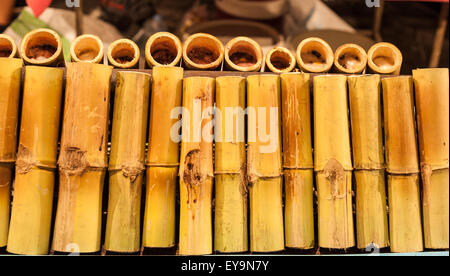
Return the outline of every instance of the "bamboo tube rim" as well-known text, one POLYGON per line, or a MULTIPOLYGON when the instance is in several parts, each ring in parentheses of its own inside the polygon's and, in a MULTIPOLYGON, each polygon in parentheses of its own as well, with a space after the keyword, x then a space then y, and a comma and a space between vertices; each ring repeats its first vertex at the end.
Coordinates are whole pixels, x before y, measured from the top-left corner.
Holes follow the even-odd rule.
POLYGON ((7 58, 14 58, 17 54, 17 50, 18 52, 17 46, 15 42, 11 36, 3 34, 0 34, 0 57, 7 58), (6 55, 9 53, 9 54, 7 57, 6 55))
POLYGON ((294 55, 293 55, 291 51, 284 47, 275 47, 269 51, 266 57, 266 64, 270 71, 274 72, 275 73, 286 73, 290 72, 294 70, 296 65, 296 59, 294 55), (276 61, 280 60, 278 61, 283 62, 284 62, 283 66, 277 66, 276 61), (284 64, 288 64, 287 66, 284 64))
POLYGON ((367 60, 368 60, 366 51, 360 46, 356 44, 344 44, 339 47, 336 51, 334 57, 334 64, 338 71, 349 74, 353 74, 362 73, 365 69, 367 65, 367 60), (350 56, 351 63, 347 61, 347 65, 344 61, 350 56))
POLYGON ((249 72, 259 71, 261 69, 263 61, 263 51, 261 47, 257 42, 250 38, 241 36, 233 39, 228 42, 225 47, 225 59, 227 66, 236 71, 249 72), (243 57, 245 61, 243 66, 241 62, 237 64, 234 60, 233 55, 240 53, 245 55, 246 53, 247 57, 243 57), (251 58, 251 61, 245 60, 251 58))
POLYGON ((166 32, 158 32, 151 36, 148 40, 146 44, 145 51, 145 55, 147 64, 151 67, 158 66, 175 66, 180 63, 182 55, 182 45, 180 39, 176 36, 170 33, 166 32), (171 53, 174 57, 170 63, 165 64, 154 57, 154 51, 158 51, 160 50, 164 50, 171 53))
POLYGON ((120 39, 113 42, 108 48, 107 56, 110 64, 116 68, 127 69, 135 67, 139 64, 140 52, 139 48, 136 43, 131 40, 127 39, 120 39), (117 59, 124 59, 125 62, 117 61, 117 59))
POLYGON ((73 42, 70 49, 70 53, 71 57, 74 62, 82 62, 97 63, 101 63, 104 56, 104 47, 103 43, 99 37, 94 35, 89 34, 85 34, 77 37, 73 42), (89 54, 91 53, 96 51, 97 55, 93 57, 88 55, 88 58, 82 58, 83 54, 89 54))
POLYGON ((296 54, 297 62, 301 70, 305 72, 312 73, 319 73, 328 72, 332 68, 334 61, 334 54, 329 44, 323 40, 317 37, 312 37, 302 40, 297 48, 296 54), (307 63, 307 58, 311 58, 313 55, 319 62, 312 61, 307 63), (325 57, 325 60, 322 58, 325 57))
POLYGON ((371 70, 377 73, 382 74, 390 74, 399 75, 403 61, 403 57, 401 51, 394 45, 390 43, 385 42, 381 42, 374 45, 369 49, 368 54, 368 65, 371 70))
POLYGON ((183 59, 186 64, 187 68, 198 69, 209 70, 218 68, 222 63, 224 58, 224 47, 222 43, 214 36, 208 34, 202 33, 198 33, 190 36, 185 42, 183 48, 183 59), (191 59, 190 54, 193 49, 199 49, 206 48, 204 45, 197 46, 197 44, 209 44, 209 48, 213 49, 208 49, 215 60, 209 63, 197 63, 191 59))
MULTIPOLYGON (((50 29, 42 28, 31 31, 26 34, 22 41, 20 53, 25 62, 29 64, 40 65, 45 65, 53 62, 57 60, 62 53, 62 44, 60 36, 54 31, 50 29), (44 47, 49 46, 55 49, 55 52, 49 57, 41 56, 40 59, 30 57, 30 50, 34 48, 44 47)), ((47 50, 50 52, 52 50, 47 50)))

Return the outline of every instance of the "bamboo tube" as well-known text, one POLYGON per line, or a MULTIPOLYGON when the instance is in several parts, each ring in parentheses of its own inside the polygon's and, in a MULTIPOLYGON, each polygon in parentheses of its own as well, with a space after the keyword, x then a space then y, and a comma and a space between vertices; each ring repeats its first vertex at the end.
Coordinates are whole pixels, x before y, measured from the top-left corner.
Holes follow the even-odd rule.
POLYGON ((189 69, 204 70, 213 70, 220 69, 222 63, 224 58, 224 49, 223 45, 217 38, 213 36, 208 34, 199 33, 190 36, 185 42, 183 46, 183 59, 185 67, 189 69))
POLYGON ((229 253, 248 252, 247 223, 247 202, 248 190, 246 178, 245 123, 244 113, 245 105, 245 79, 241 77, 220 77, 216 79, 216 127, 221 129, 219 136, 216 131, 215 158, 215 172, 216 184, 215 211, 215 250, 220 252, 229 253))
POLYGON ((211 211, 213 178, 213 146, 212 142, 213 112, 215 84, 215 80, 211 78, 199 77, 192 77, 184 79, 183 92, 183 106, 185 109, 183 113, 182 128, 182 136, 180 169, 179 173, 180 179, 180 233, 179 254, 184 255, 203 255, 212 253, 212 215, 211 211))
POLYGON ((60 188, 52 250, 60 252, 71 252, 73 248, 80 253, 90 253, 100 251, 102 193, 105 176, 105 169, 107 165, 107 139, 110 90, 110 80, 112 72, 112 68, 108 66, 88 63, 67 63, 67 72, 65 105, 61 143, 61 151, 58 162, 60 170, 60 188))
POLYGON ((117 85, 115 91, 115 101, 109 169, 110 173, 108 212, 105 245, 105 249, 109 251, 127 253, 138 252, 140 248, 140 217, 141 197, 145 157, 145 151, 149 97, 150 75, 133 72, 117 72, 117 85))
POLYGON ((178 37, 170 33, 166 32, 158 32, 151 36, 147 42, 145 50, 145 54, 147 66, 151 68, 162 65, 169 66, 175 66, 179 65, 181 60, 182 54, 182 46, 181 42, 178 37))
POLYGON ((285 224, 286 246, 294 248, 309 249, 313 248, 315 244, 314 231, 313 196, 313 163, 311 133, 311 121, 310 78, 309 74, 295 73, 289 74, 281 74, 283 140, 284 176, 285 184, 286 203, 285 208, 285 224))
POLYGON ((415 86, 416 105, 419 134, 419 147, 423 185, 424 189, 423 198, 424 228, 425 240, 425 247, 432 249, 449 249, 449 243, 449 140, 449 73, 448 69, 421 69, 413 71, 413 75, 415 86))
POLYGON ((364 76, 348 76, 350 105, 352 142, 353 142, 353 155, 356 185, 356 200, 357 244, 358 248, 363 249, 373 246, 380 248, 389 247, 389 241, 385 181, 382 120, 382 111, 380 85, 380 75, 368 75, 364 76))
POLYGON ((351 74, 360 74, 365 72, 367 64, 367 53, 363 48, 358 45, 354 44, 344 44, 337 49, 334 56, 334 63, 335 71, 342 73, 351 74))
POLYGON ((266 65, 271 72, 278 73, 286 73, 290 72, 294 70, 296 65, 296 61, 295 57, 291 52, 291 51, 286 48, 282 47, 276 47, 271 49, 266 56, 266 65))
POLYGON ((36 29, 26 34, 22 40, 20 51, 20 54, 25 64, 33 65, 48 66, 52 66, 56 67, 60 66, 64 66, 64 59, 61 39, 59 35, 54 31, 49 29, 36 29))
POLYGON ((321 39, 316 37, 312 37, 304 40, 300 42, 297 49, 296 56, 297 62, 302 72, 315 73, 324 73, 330 71, 333 65, 334 59, 334 54, 331 48, 328 43, 321 39))
POLYGON ((4 163, 0 163, 0 247, 3 247, 7 245, 8 233, 9 224, 10 208, 10 188, 12 184, 13 166, 12 164, 4 163))
POLYGON ((140 52, 139 48, 136 43, 128 39, 120 39, 113 42, 109 47, 107 53, 109 64, 115 68, 122 69, 135 69, 139 68, 140 52))
POLYGON ((57 149, 59 134, 61 105, 62 101, 63 70, 55 68, 31 66, 26 66, 25 71, 24 92, 22 110, 22 115, 18 156, 17 155, 15 183, 7 252, 18 254, 36 255, 48 253, 51 227, 53 198, 53 194, 55 179, 57 149))
POLYGON ((382 80, 383 90, 384 116, 387 169, 388 175, 389 194, 391 250, 394 252, 414 252, 423 250, 423 244, 419 189, 418 175, 419 171, 417 145, 415 128, 413 90, 412 87, 412 77, 400 77, 386 78, 382 80))
POLYGON ((401 51, 394 45, 389 43, 382 42, 374 45, 369 49, 368 54, 368 68, 370 73, 383 74, 399 75, 401 70, 403 59, 401 51))
POLYGON ((263 63, 263 51, 261 47, 257 42, 250 38, 246 37, 236 37, 228 42, 225 48, 225 62, 226 68, 233 71, 250 72, 255 72, 260 71, 263 63))
POLYGON ((280 79, 278 75, 256 75, 247 77, 248 133, 248 149, 247 170, 250 188, 250 248, 252 252, 272 252, 284 250, 284 239, 282 197, 282 181, 281 132, 281 114, 280 110, 281 104, 280 79))
POLYGON ((12 37, 8 36, 9 35, 0 34, 0 58, 13 58, 18 56, 18 52, 16 44, 12 37))
POLYGON ((347 101, 347 77, 342 75, 327 75, 314 77, 314 135, 315 143, 314 160, 318 191, 319 247, 335 249, 346 249, 355 245, 352 205, 352 168, 347 101))
POLYGON ((103 43, 99 37, 94 35, 87 34, 85 35, 78 36, 72 44, 70 49, 70 53, 72 62, 82 62, 99 63, 103 63, 104 55, 104 47, 103 43))
POLYGON ((146 201, 143 234, 143 247, 166 248, 175 246, 175 211, 177 178, 179 163, 179 143, 175 140, 171 131, 173 126, 177 123, 177 118, 172 116, 172 111, 182 105, 182 96, 183 68, 179 67, 167 67, 155 66, 152 72, 153 76, 149 138, 149 150, 146 162, 147 169, 146 182, 146 201))

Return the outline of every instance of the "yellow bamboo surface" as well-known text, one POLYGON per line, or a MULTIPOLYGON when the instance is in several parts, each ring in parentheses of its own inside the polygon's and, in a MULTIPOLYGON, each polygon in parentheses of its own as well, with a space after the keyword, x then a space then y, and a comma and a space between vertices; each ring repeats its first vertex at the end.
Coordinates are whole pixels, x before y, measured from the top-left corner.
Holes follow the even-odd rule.
POLYGON ((52 213, 53 195, 53 190, 55 179, 56 162, 62 100, 63 70, 55 68, 32 66, 26 66, 25 75, 19 147, 16 165, 16 174, 8 246, 7 250, 12 253, 21 254, 48 254, 52 213))
POLYGON ((0 247, 3 247, 7 245, 8 233, 9 224, 10 206, 10 188, 12 184, 13 166, 14 165, 10 164, 0 163, 0 247))
POLYGON ((145 147, 147 131, 150 85, 150 75, 136 72, 118 72, 115 94, 115 102, 112 132, 111 150, 109 166, 110 178, 107 225, 106 229, 105 250, 119 252, 138 252, 140 248, 140 218, 141 196, 145 157, 145 147))
POLYGON ((179 176, 180 176, 180 227, 179 254, 184 255, 200 255, 211 254, 213 242, 212 237, 212 212, 211 208, 212 200, 213 174, 213 139, 212 135, 215 80, 211 78, 201 77, 192 77, 184 79, 183 92, 183 106, 185 109, 183 113, 183 120, 181 152, 179 176))

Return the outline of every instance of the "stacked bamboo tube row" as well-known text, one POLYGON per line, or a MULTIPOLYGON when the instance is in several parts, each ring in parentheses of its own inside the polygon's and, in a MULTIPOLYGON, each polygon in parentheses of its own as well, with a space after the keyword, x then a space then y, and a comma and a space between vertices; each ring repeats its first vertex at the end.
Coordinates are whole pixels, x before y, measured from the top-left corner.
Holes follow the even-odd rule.
POLYGON ((112 123, 109 127, 112 67, 88 62, 67 63, 65 97, 62 103, 64 69, 49 67, 46 58, 33 59, 25 69, 21 114, 19 108, 22 61, 16 57, 0 58, 0 130, 0 246, 15 254, 46 254, 50 251, 91 253, 100 251, 102 244, 102 208, 103 186, 108 178, 109 196, 104 250, 115 252, 138 252, 143 248, 168 248, 176 246, 176 234, 179 227, 178 255, 247 252, 277 252, 289 248, 310 249, 316 247, 333 249, 390 247, 392 252, 417 252, 426 249, 448 249, 448 186, 448 111, 448 69, 422 69, 413 71, 413 76, 381 77, 377 75, 312 75, 308 73, 256 74, 244 78, 240 76, 183 78, 183 67, 155 66, 150 74, 131 71, 118 71, 116 77, 112 123), (356 234, 354 230, 352 183, 356 183, 356 234), (317 190, 318 233, 315 230, 314 186, 317 190), (57 176, 59 185, 57 208, 53 211, 53 196, 57 176), (9 192, 14 178, 14 194, 10 216, 9 192), (144 182, 146 187, 145 210, 140 209, 144 182), (176 212, 178 183, 180 207, 179 221, 176 212), (231 117, 231 132, 225 121, 231 117), (239 110, 228 115, 227 108, 239 110), (247 107, 247 120, 242 114, 247 107), (19 113, 22 115, 18 132, 19 113))

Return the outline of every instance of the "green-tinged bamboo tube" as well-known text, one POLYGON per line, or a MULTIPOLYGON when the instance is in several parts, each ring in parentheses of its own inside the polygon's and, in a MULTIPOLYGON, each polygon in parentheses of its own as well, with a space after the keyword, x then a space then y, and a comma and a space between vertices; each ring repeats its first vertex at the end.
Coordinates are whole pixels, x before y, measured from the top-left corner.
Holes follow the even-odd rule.
POLYGON ((353 150, 353 156, 356 182, 357 244, 358 248, 363 249, 373 246, 380 248, 389 247, 389 240, 386 197, 385 174, 384 169, 385 167, 382 122, 382 110, 380 84, 380 75, 368 75, 364 76, 348 76, 353 150))
POLYGON ((140 214, 143 173, 145 169, 145 150, 150 87, 150 75, 136 72, 118 72, 115 93, 115 102, 112 131, 111 149, 109 167, 110 173, 108 211, 105 245, 107 251, 126 253, 138 252, 140 248, 140 214))
POLYGON ((215 176, 216 180, 215 215, 215 250, 220 252, 229 253, 245 252, 248 251, 247 211, 247 197, 248 199, 246 172, 245 131, 245 120, 244 115, 246 90, 245 92, 245 79, 241 77, 220 77, 216 79, 216 127, 220 128, 220 132, 216 132, 215 157, 215 176))
POLYGON ((248 147, 247 170, 250 188, 250 251, 255 252, 276 252, 284 249, 284 236, 282 198, 283 173, 281 147, 281 104, 280 77, 276 75, 256 75, 247 77, 248 133, 248 147))
POLYGON ((277 73, 286 73, 290 72, 294 70, 296 66, 296 60, 294 56, 289 49, 282 47, 275 47, 268 52, 266 56, 266 65, 268 69, 272 72, 277 73))
POLYGON ((33 65, 48 66, 58 67, 59 66, 64 66, 64 58, 62 42, 60 36, 53 30, 43 28, 45 29, 37 29, 30 32, 26 34, 22 40, 20 51, 20 54, 25 64, 33 65))
POLYGON ((180 227, 179 254, 184 255, 200 255, 211 254, 213 242, 212 237, 212 210, 213 164, 213 139, 212 135, 213 127, 215 80, 211 78, 201 77, 192 77, 184 79, 183 92, 183 107, 184 107, 182 123, 182 140, 179 177, 180 175, 180 227))
POLYGON ((136 43, 128 39, 120 39, 115 41, 108 47, 107 56, 109 64, 115 68, 122 69, 135 69, 139 68, 140 52, 139 48, 136 43))
MULTIPOLYGON (((176 226, 175 212, 177 179, 179 163, 179 141, 173 136, 178 136, 178 128, 176 133, 172 132, 173 127, 177 125, 180 114, 172 114, 175 109, 180 107, 182 103, 183 68, 177 67, 155 66, 152 72, 153 76, 152 95, 150 112, 149 147, 146 163, 147 168, 146 183, 146 201, 143 234, 143 246, 154 248, 167 248, 175 246, 175 233, 176 226)), ((177 126, 181 127, 181 123, 177 126)))
POLYGON ((14 197, 12 209, 7 252, 18 254, 48 254, 52 215, 53 194, 55 179, 57 148, 59 133, 62 98, 63 70, 55 68, 31 66, 27 66, 25 70, 24 93, 23 100, 19 147, 16 165, 16 174, 14 188, 14 197))
POLYGON ((412 84, 412 77, 398 77, 386 78, 382 80, 383 88, 384 119, 386 156, 388 177, 390 214, 390 226, 391 248, 392 252, 415 252, 423 250, 423 243, 418 176, 419 167, 414 112, 414 104, 412 84))
POLYGON ((315 244, 314 231, 313 196, 313 162, 311 130, 311 112, 310 75, 299 73, 281 74, 282 107, 284 172, 286 203, 285 210, 285 224, 286 246, 294 248, 309 249, 313 248, 315 244))
POLYGON ((314 77, 314 136, 315 142, 314 161, 316 174, 318 194, 319 246, 323 248, 344 249, 355 246, 352 205, 352 161, 351 156, 347 98, 347 77, 342 75, 327 75, 314 77))
POLYGON ((413 77, 415 85, 415 89, 417 116, 419 135, 419 147, 421 166, 423 189, 423 207, 425 247, 432 249, 449 249, 449 71, 446 67, 442 69, 421 69, 413 71, 413 77))
POLYGON ((263 51, 261 47, 257 42, 250 38, 246 37, 236 37, 228 42, 225 47, 225 64, 226 68, 233 71, 250 72, 256 72, 260 70, 262 66, 263 62, 263 51))
POLYGON ((145 50, 146 64, 150 69, 156 66, 176 66, 180 64, 181 59, 183 50, 181 42, 178 37, 170 33, 166 32, 158 32, 151 36, 147 42, 145 50))
POLYGON ((108 125, 108 119, 110 92, 110 80, 112 72, 112 68, 108 66, 88 63, 68 63, 66 84, 65 105, 61 143, 61 151, 58 162, 60 171, 60 188, 52 250, 59 252, 69 252, 92 253, 100 250, 101 234, 101 222, 102 194, 107 165, 108 125))
POLYGON ((313 73, 325 73, 331 70, 334 62, 334 54, 331 48, 328 43, 321 39, 316 37, 312 37, 301 41, 297 48, 296 57, 298 65, 302 72, 313 73))
POLYGON ((367 64, 367 53, 363 48, 358 45, 354 44, 344 44, 337 49, 334 56, 334 65, 335 71, 342 73, 353 74, 360 74, 365 72, 367 64))
POLYGON ((394 75, 399 75, 402 67, 403 59, 401 51, 394 45, 390 43, 381 42, 374 45, 369 49, 368 54, 368 72, 373 73, 379 74, 394 75))
POLYGON ((0 58, 11 58, 18 57, 18 50, 15 42, 13 38, 7 35, 1 34, 0 35, 0 58))
POLYGON ((86 34, 77 37, 73 42, 70 49, 71 61, 76 62, 103 63, 104 57, 104 47, 103 43, 99 37, 94 35, 86 34))
POLYGON ((222 43, 215 37, 208 34, 198 33, 193 35, 192 35, 184 42, 183 49, 183 62, 185 67, 189 69, 204 70, 215 70, 220 68, 224 59, 224 47, 222 43))

